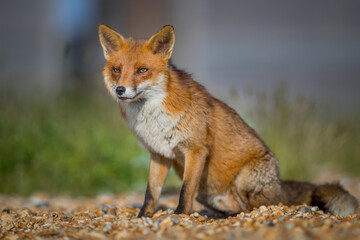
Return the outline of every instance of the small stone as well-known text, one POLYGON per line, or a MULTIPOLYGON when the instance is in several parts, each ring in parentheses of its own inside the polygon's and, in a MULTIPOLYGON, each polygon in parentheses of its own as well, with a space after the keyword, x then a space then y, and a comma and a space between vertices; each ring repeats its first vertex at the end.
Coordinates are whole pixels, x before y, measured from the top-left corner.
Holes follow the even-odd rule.
POLYGON ((259 207, 259 211, 262 212, 268 211, 268 209, 266 208, 267 207, 263 205, 259 207))
POLYGON ((94 213, 90 210, 88 210, 84 213, 87 213, 90 217, 95 218, 96 217, 94 213))
POLYGON ((197 212, 194 212, 194 213, 190 215, 196 218, 200 217, 200 214, 197 212))
POLYGON ((233 226, 241 226, 241 223, 238 221, 234 223, 233 226))
POLYGON ((116 216, 116 208, 112 207, 108 210, 108 214, 115 216, 116 216))
POLYGON ((173 223, 170 217, 168 216, 162 220, 159 225, 160 230, 161 229, 164 229, 168 227, 170 227, 174 224, 173 223))
POLYGON ((142 232, 142 234, 146 235, 147 234, 151 231, 149 228, 145 228, 142 232))
POLYGON ((67 215, 63 215, 60 217, 64 220, 71 220, 72 218, 72 217, 67 215))
POLYGON ((179 218, 175 216, 171 216, 171 221, 175 224, 179 224, 180 220, 179 218))
POLYGON ((252 221, 247 221, 244 223, 243 224, 242 226, 245 228, 250 227, 253 225, 252 221))
POLYGON ((10 210, 5 208, 5 209, 2 210, 2 213, 10 214, 10 210))
POLYGON ((314 212, 315 212, 319 211, 319 207, 317 206, 315 206, 310 209, 314 212))
POLYGON ((152 227, 154 230, 158 230, 159 228, 160 220, 156 220, 153 224, 152 227))
POLYGON ((312 209, 311 209, 307 207, 301 206, 298 211, 300 212, 311 213, 312 213, 312 209))
POLYGON ((5 228, 8 232, 9 231, 14 228, 14 225, 12 224, 7 225, 5 228))
POLYGON ((119 209, 114 205, 110 205, 110 207, 115 209, 115 210, 119 209))
POLYGON ((36 203, 35 206, 37 208, 44 208, 49 207, 50 204, 47 202, 38 202, 40 203, 36 203))
POLYGON ((153 221, 148 217, 142 217, 142 219, 144 223, 145 226, 149 226, 150 224, 150 227, 153 223, 153 221))
POLYGON ((29 209, 26 208, 22 210, 20 216, 21 219, 22 217, 21 216, 25 217, 30 216, 34 215, 33 214, 29 209))
POLYGON ((107 214, 108 210, 109 212, 110 207, 107 205, 106 205, 102 208, 102 212, 106 214, 107 214))
POLYGON ((274 222, 271 221, 266 224, 266 225, 270 227, 274 227, 275 226, 274 222))
POLYGON ((3 225, 4 226, 9 224, 14 221, 16 217, 15 216, 14 214, 4 214, 6 215, 2 215, 1 218, 1 225, 3 225))
POLYGON ((105 222, 105 225, 103 229, 104 232, 109 232, 112 228, 112 223, 110 222, 105 222))
POLYGON ((129 226, 129 222, 126 220, 121 220, 120 223, 122 227, 128 228, 129 226))

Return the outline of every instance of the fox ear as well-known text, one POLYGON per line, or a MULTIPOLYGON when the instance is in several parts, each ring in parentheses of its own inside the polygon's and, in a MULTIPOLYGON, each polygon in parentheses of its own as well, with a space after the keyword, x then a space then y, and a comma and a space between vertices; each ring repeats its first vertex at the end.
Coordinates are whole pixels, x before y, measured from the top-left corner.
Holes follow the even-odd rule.
POLYGON ((105 25, 99 25, 98 29, 100 42, 102 46, 104 52, 104 56, 108 61, 109 56, 113 53, 119 50, 124 47, 125 47, 126 43, 123 37, 118 33, 113 30, 109 27, 105 25))
POLYGON ((166 25, 156 34, 154 35, 149 39, 147 43, 147 47, 155 54, 159 54, 168 59, 171 57, 173 51, 173 47, 175 42, 175 32, 174 27, 170 25, 166 25))

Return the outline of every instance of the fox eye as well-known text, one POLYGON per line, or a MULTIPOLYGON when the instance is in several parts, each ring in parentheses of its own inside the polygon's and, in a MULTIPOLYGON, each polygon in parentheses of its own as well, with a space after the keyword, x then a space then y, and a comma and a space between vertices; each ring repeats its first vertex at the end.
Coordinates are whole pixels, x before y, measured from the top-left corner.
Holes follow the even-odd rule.
POLYGON ((113 68, 114 73, 120 73, 120 69, 116 68, 113 68))
POLYGON ((138 70, 137 73, 144 73, 148 71, 148 69, 146 68, 142 68, 138 70))

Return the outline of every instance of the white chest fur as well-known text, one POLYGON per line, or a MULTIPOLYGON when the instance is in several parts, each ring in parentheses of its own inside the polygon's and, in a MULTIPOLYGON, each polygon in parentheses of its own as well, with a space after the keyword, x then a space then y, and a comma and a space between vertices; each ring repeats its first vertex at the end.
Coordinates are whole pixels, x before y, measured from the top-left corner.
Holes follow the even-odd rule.
POLYGON ((163 105, 163 101, 165 97, 165 93, 158 92, 156 97, 152 97, 146 100, 142 101, 126 103, 121 103, 125 111, 127 119, 127 122, 129 126, 143 145, 150 150, 169 158, 174 158, 175 156, 173 150, 179 141, 175 130, 173 130, 180 118, 168 115, 165 110, 163 105))

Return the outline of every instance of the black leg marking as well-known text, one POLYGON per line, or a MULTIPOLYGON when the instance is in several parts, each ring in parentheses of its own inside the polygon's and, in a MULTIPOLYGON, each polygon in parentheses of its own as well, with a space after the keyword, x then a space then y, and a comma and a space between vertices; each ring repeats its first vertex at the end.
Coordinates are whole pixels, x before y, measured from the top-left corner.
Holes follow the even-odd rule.
POLYGON ((174 213, 177 214, 179 214, 184 213, 185 207, 185 193, 186 185, 184 182, 183 184, 180 192, 179 203, 174 213))
POLYGON ((148 183, 145 195, 144 203, 138 215, 138 217, 147 216, 151 216, 153 213, 154 209, 151 209, 155 207, 150 205, 154 205, 153 201, 153 197, 148 183))

